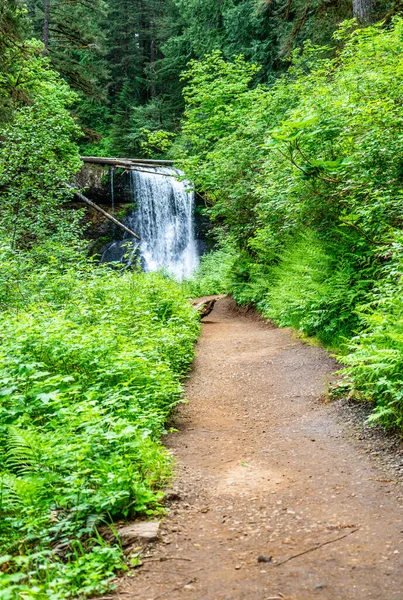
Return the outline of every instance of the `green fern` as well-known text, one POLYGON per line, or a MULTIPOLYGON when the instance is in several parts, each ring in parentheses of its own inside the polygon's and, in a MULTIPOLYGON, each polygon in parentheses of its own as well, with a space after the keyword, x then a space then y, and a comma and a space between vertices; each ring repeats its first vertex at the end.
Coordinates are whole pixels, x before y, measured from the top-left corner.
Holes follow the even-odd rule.
POLYGON ((32 508, 40 505, 44 490, 49 486, 50 481, 48 476, 43 477, 37 474, 31 475, 25 475, 22 477, 12 474, 5 473, 0 479, 0 515, 7 515, 19 514, 26 507, 32 508))
POLYGON ((33 430, 24 430, 10 425, 8 432, 6 458, 6 466, 10 471, 22 474, 36 472, 42 467, 42 451, 38 436, 33 430))
POLYGON ((4 473, 0 478, 0 514, 2 514, 10 512, 14 512, 19 509, 22 503, 21 500, 20 495, 18 494, 16 482, 16 477, 12 475, 4 473))

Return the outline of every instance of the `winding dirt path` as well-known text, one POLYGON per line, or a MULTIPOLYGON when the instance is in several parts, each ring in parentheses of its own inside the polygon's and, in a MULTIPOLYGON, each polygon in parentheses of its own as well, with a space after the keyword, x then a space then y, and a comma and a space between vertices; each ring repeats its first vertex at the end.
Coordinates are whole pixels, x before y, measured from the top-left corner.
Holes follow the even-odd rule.
POLYGON ((240 600, 309 599, 334 600, 403 599, 403 490, 401 484, 388 478, 353 439, 333 408, 318 401, 326 388, 326 381, 337 366, 322 349, 307 346, 295 339, 289 331, 276 329, 253 315, 239 314, 229 299, 221 299, 204 325, 194 370, 187 386, 188 404, 180 408, 176 422, 178 432, 169 436, 169 445, 177 459, 177 472, 170 512, 162 527, 162 541, 149 551, 142 567, 121 582, 117 598, 139 600, 240 600))

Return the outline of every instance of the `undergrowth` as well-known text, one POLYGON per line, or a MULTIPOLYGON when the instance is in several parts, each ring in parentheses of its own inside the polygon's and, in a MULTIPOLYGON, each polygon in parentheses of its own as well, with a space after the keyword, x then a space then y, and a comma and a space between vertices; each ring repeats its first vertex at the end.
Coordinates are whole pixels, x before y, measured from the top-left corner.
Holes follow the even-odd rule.
POLYGON ((182 284, 183 288, 187 296, 195 298, 205 296, 223 294, 228 293, 231 283, 231 276, 235 260, 235 250, 233 244, 227 243, 220 248, 201 257, 200 264, 197 270, 193 273, 192 277, 186 280, 182 284))
POLYGON ((379 422, 391 427, 403 430, 403 261, 403 240, 401 235, 392 245, 383 251, 384 265, 382 269, 382 277, 367 302, 359 307, 359 313, 363 326, 349 342, 348 353, 343 360, 349 366, 345 371, 347 380, 352 388, 359 390, 361 396, 375 405, 375 409, 370 418, 370 422, 379 422))
POLYGON ((77 258, 75 262, 39 254, 21 255, 4 246, 0 251, 1 308, 0 347, 0 545, 1 550, 0 595, 1 600, 20 598, 81 598, 105 591, 114 572, 125 566, 118 540, 113 544, 105 542, 99 532, 102 527, 117 520, 161 513, 162 488, 170 476, 171 458, 160 442, 168 416, 182 397, 181 378, 186 374, 193 357, 193 346, 199 331, 198 318, 178 285, 161 275, 114 271, 109 268, 97 267, 77 258))
POLYGON ((362 277, 357 277, 354 267, 358 262, 357 258, 352 264, 351 257, 346 256, 343 252, 322 240, 310 230, 296 238, 280 255, 279 261, 271 270, 272 282, 266 293, 257 305, 265 316, 281 326, 290 326, 301 331, 308 336, 315 336, 328 347, 340 351, 344 343, 360 325, 360 318, 355 308, 362 302, 369 287, 362 277))

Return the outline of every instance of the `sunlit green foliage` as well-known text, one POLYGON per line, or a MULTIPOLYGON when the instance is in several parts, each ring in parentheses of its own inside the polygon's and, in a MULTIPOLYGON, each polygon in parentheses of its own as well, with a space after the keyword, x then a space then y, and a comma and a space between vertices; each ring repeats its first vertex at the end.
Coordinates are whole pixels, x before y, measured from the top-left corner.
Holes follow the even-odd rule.
POLYGON ((403 299, 402 292, 403 258, 402 233, 398 233, 394 243, 381 251, 384 263, 382 271, 383 278, 375 288, 369 302, 359 307, 359 314, 364 325, 359 334, 353 337, 349 345, 349 354, 343 359, 349 366, 346 371, 347 381, 366 399, 376 403, 376 408, 370 420, 403 429, 403 299))
MULTIPOLYGON (((253 82, 272 82, 287 69, 292 52, 308 39, 314 44, 338 44, 331 36, 342 21, 353 17, 353 0, 286 0, 151 0, 1 0, 0 8, 11 4, 28 7, 29 33, 43 42, 46 33, 49 57, 52 65, 80 95, 74 110, 83 129, 82 152, 93 155, 140 155, 147 136, 141 129, 178 133, 184 106, 180 77, 191 59, 199 60, 213 51, 220 51, 228 61, 242 54, 247 61, 259 64, 261 68, 253 82), (45 10, 48 6, 49 27, 45 27, 45 10)), ((392 0, 377 0, 372 6, 371 22, 379 20, 399 9, 399 3, 392 0)), ((157 156, 165 152, 156 146, 153 153, 157 156)))
POLYGON ((117 570, 127 568, 118 540, 106 542, 101 535, 101 528, 118 520, 161 513, 162 488, 170 474, 171 459, 160 443, 168 416, 182 397, 181 379, 189 368, 198 331, 198 317, 176 284, 158 275, 149 277, 134 271, 124 273, 87 262, 79 236, 81 211, 66 210, 64 202, 72 197, 68 188, 81 164, 76 140, 80 131, 68 109, 78 98, 52 68, 40 42, 23 40, 25 14, 20 3, 0 4, 0 42, 2 71, 0 75, 0 496, 0 596, 1 600, 84 598, 105 592, 117 570))
POLYGON ((232 282, 232 272, 234 268, 235 258, 235 247, 227 241, 220 248, 201 257, 200 266, 189 279, 183 282, 182 286, 188 296, 195 298, 208 295, 224 294, 228 292, 232 282))
POLYGON ((54 256, 38 265, 39 254, 22 255, 3 246, 0 256, 1 307, 0 394, 1 399, 0 420, 0 541, 1 553, 10 557, 4 561, 0 581, 0 598, 54 598, 83 597, 105 589, 114 569, 124 566, 118 544, 111 547, 98 535, 98 527, 117 520, 158 513, 162 496, 161 488, 169 476, 171 459, 160 443, 167 418, 182 396, 181 380, 192 360, 194 343, 199 329, 197 315, 176 284, 159 275, 149 276, 135 272, 120 273, 107 268, 96 268, 82 259, 67 265, 54 256))
POLYGON ((355 309, 357 303, 363 300, 368 287, 355 269, 350 257, 346 256, 330 244, 321 239, 310 230, 296 238, 280 255, 278 264, 271 268, 266 283, 267 287, 261 300, 256 304, 264 315, 282 326, 290 326, 303 332, 307 335, 315 335, 330 347, 337 348, 350 333, 359 326, 359 319, 355 309))
MULTIPOLYGON (((78 231, 77 220, 80 215, 71 213, 62 220, 60 206, 72 194, 67 191, 66 186, 80 167, 78 148, 74 140, 78 136, 79 130, 68 109, 76 97, 56 72, 50 69, 48 60, 43 57, 43 45, 36 41, 17 41, 5 33, 2 60, 5 70, 0 76, 0 102, 4 99, 0 113, 0 237, 11 239, 13 245, 26 247, 54 236, 60 238, 61 232, 66 243, 71 243, 78 231)), ((21 13, 17 9, 14 13, 16 18, 21 13)))
MULTIPOLYGON (((253 83, 274 81, 287 68, 292 51, 308 39, 315 44, 338 44, 331 38, 340 22, 352 17, 352 1, 304 0, 228 0, 219 2, 212 0, 96 0, 90 2, 79 0, 51 0, 50 10, 49 53, 52 64, 81 95, 76 110, 85 134, 83 149, 85 153, 128 156, 142 153, 141 143, 148 137, 140 132, 144 128, 150 132, 163 131, 178 133, 180 120, 184 107, 180 77, 191 59, 199 60, 213 51, 220 51, 228 61, 242 54, 246 60, 261 65, 253 83)), ((26 0, 36 36, 42 40, 44 20, 44 0, 26 0)), ((375 21, 384 17, 395 4, 392 0, 377 0, 373 17, 375 21)), ((162 150, 156 147, 154 152, 157 157, 162 150)))

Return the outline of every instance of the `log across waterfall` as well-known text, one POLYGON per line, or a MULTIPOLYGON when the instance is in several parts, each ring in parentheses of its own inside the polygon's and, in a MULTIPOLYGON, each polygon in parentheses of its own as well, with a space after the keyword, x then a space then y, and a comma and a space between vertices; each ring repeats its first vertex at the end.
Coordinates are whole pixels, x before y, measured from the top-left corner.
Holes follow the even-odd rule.
POLYGON ((181 173, 171 168, 163 167, 147 168, 147 172, 134 170, 129 172, 134 207, 124 220, 125 224, 139 233, 142 242, 136 247, 129 239, 115 241, 108 245, 102 256, 102 261, 119 260, 131 264, 136 255, 140 254, 142 266, 145 271, 165 270, 179 280, 189 277, 198 265, 199 257, 195 234, 195 222, 194 218, 195 196, 187 182, 179 180, 181 173))

